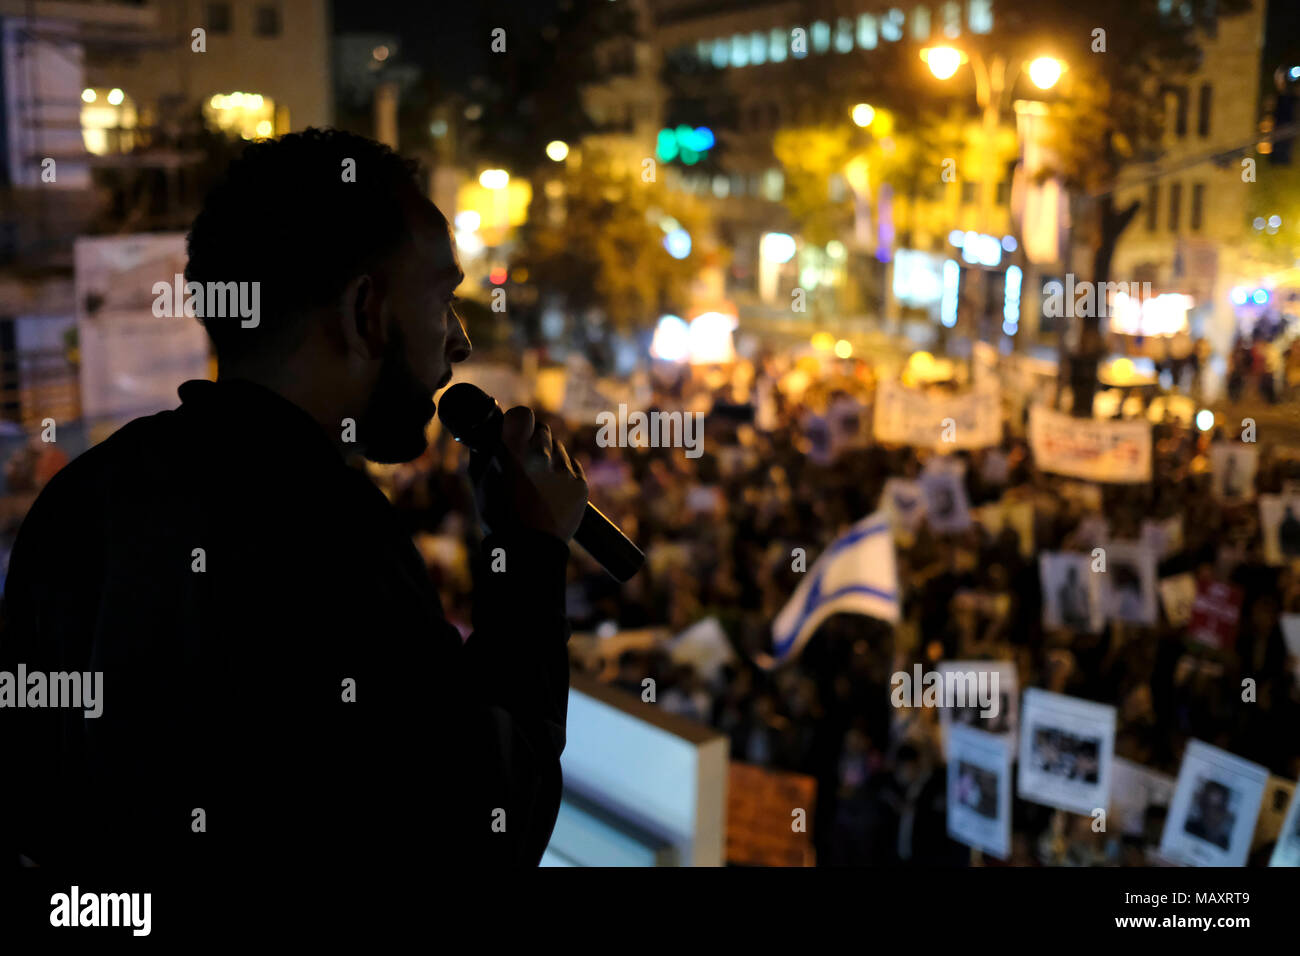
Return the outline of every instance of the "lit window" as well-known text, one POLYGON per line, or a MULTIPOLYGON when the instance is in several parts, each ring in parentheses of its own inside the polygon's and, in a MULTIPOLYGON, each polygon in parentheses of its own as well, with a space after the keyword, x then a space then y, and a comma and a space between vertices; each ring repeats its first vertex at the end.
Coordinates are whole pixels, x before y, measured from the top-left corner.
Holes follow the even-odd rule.
POLYGON ((926 41, 930 35, 930 14, 928 8, 924 6, 918 6, 913 10, 912 29, 912 39, 919 41, 926 41))
POLYGON ((805 58, 808 54, 807 44, 808 44, 807 30, 801 27, 796 27, 791 29, 791 55, 796 59, 800 59, 805 58))
POLYGON ((898 7, 889 10, 882 20, 880 30, 882 38, 890 42, 896 42, 902 39, 905 22, 905 14, 898 7))
POLYGON ((811 36, 813 52, 820 54, 828 51, 830 43, 830 25, 823 21, 817 21, 813 23, 811 30, 811 36))
POLYGON ((732 37, 731 44, 731 65, 735 67, 743 67, 749 64, 749 47, 748 38, 741 34, 737 34, 732 37))
POLYGON ((268 97, 253 93, 234 92, 230 94, 217 94, 209 98, 203 105, 203 113, 209 128, 251 140, 274 135, 276 127, 276 112, 274 102, 268 97))
POLYGON ((782 170, 775 168, 769 168, 762 174, 760 191, 764 199, 774 202, 782 201, 784 194, 784 180, 782 170))
POLYGON ((859 16, 857 28, 857 41, 859 48, 868 50, 876 48, 878 40, 876 19, 874 15, 864 13, 859 16))
POLYGON ((968 21, 971 31, 976 34, 986 34, 991 32, 993 27, 993 19, 992 0, 969 0, 968 15, 968 21))
POLYGON ((699 61, 706 64, 710 61, 712 48, 710 42, 706 40, 699 40, 696 45, 696 53, 699 61))
POLYGON ((730 47, 728 39, 720 38, 714 41, 713 46, 712 62, 715 67, 721 69, 726 67, 729 62, 730 47))
POLYGON ((769 36, 769 58, 773 63, 786 61, 788 48, 788 32, 780 28, 773 28, 769 36))
POLYGON ((957 2, 946 2, 942 8, 943 32, 946 37, 953 38, 959 37, 961 33, 961 4, 957 2))
POLYGON ((754 64, 762 64, 766 62, 766 36, 760 31, 756 31, 750 35, 750 61, 754 64))
POLYGON ((847 53, 853 50, 853 24, 849 18, 840 18, 837 22, 834 40, 834 47, 837 53, 847 53))
POLYGON ((131 151, 136 145, 134 132, 137 125, 137 114, 134 102, 121 91, 115 88, 109 94, 101 90, 90 100, 83 91, 80 122, 85 148, 89 153, 100 156, 131 151))

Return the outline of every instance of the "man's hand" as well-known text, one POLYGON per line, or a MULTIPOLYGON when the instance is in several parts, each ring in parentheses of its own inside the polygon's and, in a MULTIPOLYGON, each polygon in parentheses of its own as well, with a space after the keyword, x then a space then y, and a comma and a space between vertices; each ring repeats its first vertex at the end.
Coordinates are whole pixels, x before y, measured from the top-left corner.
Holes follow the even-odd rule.
POLYGON ((471 456, 470 470, 480 517, 491 531, 504 532, 513 527, 524 527, 550 534, 567 542, 575 532, 582 518, 588 498, 588 486, 581 465, 571 459, 561 441, 553 439, 548 425, 536 423, 531 408, 516 406, 505 413, 501 434, 502 450, 494 459, 488 460, 477 454, 471 456))

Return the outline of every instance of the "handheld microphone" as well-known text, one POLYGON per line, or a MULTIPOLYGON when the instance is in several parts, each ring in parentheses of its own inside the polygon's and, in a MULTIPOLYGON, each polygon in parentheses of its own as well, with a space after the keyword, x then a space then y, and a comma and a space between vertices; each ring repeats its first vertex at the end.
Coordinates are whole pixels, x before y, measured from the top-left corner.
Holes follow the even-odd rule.
MULTIPOLYGON (((457 440, 476 452, 493 457, 501 451, 501 433, 504 413, 496 400, 472 384, 462 382, 447 388, 438 403, 438 418, 457 440)), ((626 582, 644 565, 645 555, 612 521, 588 501, 574 538, 612 577, 621 582, 626 582)))

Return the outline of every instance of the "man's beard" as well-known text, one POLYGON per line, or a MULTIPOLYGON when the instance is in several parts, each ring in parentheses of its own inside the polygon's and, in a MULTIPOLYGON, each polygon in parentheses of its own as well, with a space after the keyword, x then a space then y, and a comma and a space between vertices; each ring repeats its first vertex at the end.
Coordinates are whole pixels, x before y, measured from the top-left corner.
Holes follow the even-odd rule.
POLYGON ((377 463, 398 463, 410 461, 420 456, 427 448, 426 429, 436 409, 430 393, 415 374, 406 356, 405 339, 396 329, 386 349, 374 390, 358 424, 358 435, 366 458, 377 463))

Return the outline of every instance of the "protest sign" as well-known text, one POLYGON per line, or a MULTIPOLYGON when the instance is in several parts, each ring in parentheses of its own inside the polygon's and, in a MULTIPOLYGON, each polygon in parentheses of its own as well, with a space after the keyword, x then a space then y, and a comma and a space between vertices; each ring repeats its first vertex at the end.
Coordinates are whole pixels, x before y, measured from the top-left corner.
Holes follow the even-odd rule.
POLYGON ((1161 853, 1168 858, 1194 866, 1241 866, 1245 864, 1269 773, 1266 768, 1198 740, 1190 740, 1187 745, 1178 777, 1177 787, 1161 840, 1161 853))
POLYGON ((728 863, 755 866, 814 866, 814 852, 810 830, 816 799, 817 781, 811 776, 769 769, 733 761, 729 765, 726 834, 726 859, 728 863), (801 830, 797 825, 797 813, 803 811, 804 825, 801 830))
POLYGON ((1117 712, 1115 707, 1028 687, 1024 695, 1019 746, 1018 794, 1025 799, 1084 815, 1108 807, 1110 780, 1117 712))
POLYGON ((1149 481, 1151 477, 1151 426, 1143 421, 1118 421, 1077 418, 1037 405, 1030 409, 1030 443, 1036 465, 1040 470, 1091 481, 1118 483, 1137 483, 1149 481))
POLYGON ((948 795, 947 806, 947 828, 949 836, 961 843, 986 852, 1000 859, 1006 859, 1010 853, 1011 831, 1011 746, 1009 737, 991 734, 963 724, 954 724, 950 729, 947 774, 948 795))
POLYGON ((913 390, 891 381, 882 381, 877 388, 872 425, 877 442, 946 450, 985 448, 998 444, 1002 438, 1000 398, 996 385, 983 385, 976 389, 959 393, 913 390))
POLYGON ((1043 627, 1050 630, 1063 629, 1078 633, 1096 633, 1102 630, 1105 621, 1100 574, 1091 570, 1092 559, 1087 554, 1063 552, 1043 552, 1039 558, 1043 627))

